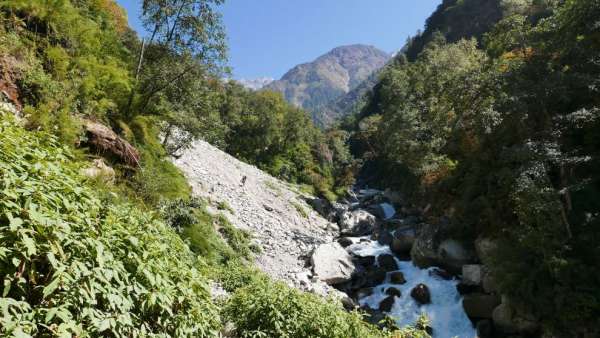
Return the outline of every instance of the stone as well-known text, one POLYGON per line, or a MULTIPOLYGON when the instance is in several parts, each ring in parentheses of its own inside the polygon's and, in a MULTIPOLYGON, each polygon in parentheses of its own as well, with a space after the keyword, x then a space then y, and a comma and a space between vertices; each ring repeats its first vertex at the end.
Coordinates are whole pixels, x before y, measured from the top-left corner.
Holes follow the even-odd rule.
POLYGON ((313 267, 313 272, 317 275, 318 279, 330 285, 341 283, 351 280, 352 274, 356 269, 351 257, 342 246, 335 242, 331 243, 323 244, 316 248, 311 257, 311 263, 313 267))
POLYGON ((403 273, 399 271, 395 271, 395 272, 390 273, 390 282, 393 284, 405 284, 406 282, 406 280, 403 273))
POLYGON ((379 267, 388 272, 397 270, 398 268, 397 264, 393 256, 389 254, 382 254, 378 256, 377 257, 377 262, 379 267))
POLYGON ((461 282, 459 282, 456 286, 456 288, 459 294, 462 295, 468 294, 480 291, 480 287, 478 286, 465 284, 461 282))
POLYGON ((428 288, 425 284, 418 284, 418 285, 414 287, 411 291, 411 296, 417 303, 421 305, 427 304, 431 303, 430 292, 428 288))
POLYGON ((464 265, 462 268, 462 283, 469 285, 477 285, 477 286, 482 284, 482 278, 483 274, 482 265, 474 264, 464 265))
POLYGON ((315 211, 325 218, 329 220, 331 220, 331 206, 328 200, 321 198, 307 198, 306 201, 315 211))
POLYGON ((380 203, 372 205, 371 205, 367 207, 367 211, 368 211, 375 216, 380 219, 385 220, 391 219, 396 213, 395 208, 389 203, 380 203))
POLYGON ((390 287, 386 289, 385 294, 391 296, 401 297, 401 291, 398 289, 394 287, 390 287))
POLYGON ((353 244, 353 242, 350 238, 346 237, 342 237, 337 240, 337 242, 344 248, 345 248, 353 244))
POLYGON ((390 312, 395 302, 395 296, 389 296, 387 297, 379 303, 379 310, 385 312, 390 312))
POLYGON ((338 223, 340 228, 341 233, 344 235, 357 236, 361 236, 368 235, 372 233, 376 224, 376 217, 366 211, 362 210, 356 210, 354 211, 349 211, 342 214, 338 223))
POLYGON ((365 256, 363 257, 356 257, 356 262, 361 265, 367 267, 373 266, 375 264, 376 258, 375 256, 365 256))
POLYGON ((495 308, 500 304, 500 300, 497 296, 478 293, 474 293, 465 295, 463 299, 463 307, 467 315, 471 318, 492 318, 492 314, 495 308))
POLYGON ((438 256, 440 261, 440 265, 444 267, 448 270, 455 273, 460 273, 462 269, 462 266, 470 263, 476 260, 475 255, 469 252, 462 243, 456 240, 452 239, 447 239, 442 241, 438 248, 438 256))
POLYGON ((95 159, 90 167, 81 170, 81 174, 86 177, 93 179, 98 179, 106 183, 110 184, 114 183, 115 179, 115 173, 114 169, 109 166, 101 159, 95 159))
POLYGON ((274 210, 274 208, 266 204, 263 205, 263 206, 265 210, 269 212, 273 212, 274 210))
POLYGON ((404 254, 410 252, 415 241, 415 229, 411 227, 404 227, 406 228, 397 229, 394 234, 391 246, 391 251, 397 254, 404 254))

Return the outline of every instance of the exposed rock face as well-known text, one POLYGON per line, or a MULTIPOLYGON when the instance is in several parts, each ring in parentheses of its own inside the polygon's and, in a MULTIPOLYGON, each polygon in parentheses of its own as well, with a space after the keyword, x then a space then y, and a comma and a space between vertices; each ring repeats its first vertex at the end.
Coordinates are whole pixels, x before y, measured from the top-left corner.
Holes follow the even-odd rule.
POLYGON ((136 168, 140 166, 140 155, 137 149, 124 139, 119 136, 110 128, 97 122, 89 120, 83 120, 83 125, 86 131, 89 145, 93 147, 98 152, 104 155, 112 156, 132 167, 136 168))
POLYGON ((416 233, 413 227, 406 227, 404 228, 400 228, 395 231, 394 236, 391 247, 391 250, 395 253, 400 255, 405 254, 410 252, 414 243, 416 233))
POLYGON ((315 275, 320 280, 330 285, 342 283, 350 280, 354 271, 356 269, 350 255, 338 243, 332 242, 334 243, 323 244, 316 248, 311 257, 311 261, 315 275))
POLYGON ((246 88, 248 89, 255 90, 259 90, 261 89, 269 84, 274 81, 274 79, 269 77, 259 77, 261 78, 249 79, 241 79, 237 81, 246 88))
POLYGON ((313 118, 318 124, 327 125, 333 121, 333 116, 328 116, 330 109, 325 109, 327 105, 334 102, 357 87, 370 76, 385 65, 390 58, 388 54, 371 46, 359 45, 337 47, 312 62, 299 65, 290 70, 279 80, 269 84, 264 88, 281 92, 290 103, 303 108, 313 113, 313 118))
POLYGON ((115 173, 114 169, 109 166, 101 159, 95 159, 90 167, 82 169, 81 172, 82 175, 93 179, 99 179, 106 183, 110 184, 114 183, 115 177, 115 173))
POLYGON ((417 231, 417 235, 413 244, 411 251, 411 258, 416 265, 422 268, 434 266, 440 266, 452 273, 457 274, 461 272, 463 265, 471 263, 475 260, 474 254, 470 252, 458 241, 451 239, 447 239, 441 240, 440 230, 438 226, 427 224, 422 224, 417 231))
POLYGON ((411 291, 411 297, 418 303, 422 305, 431 303, 431 298, 429 288, 424 284, 418 284, 418 285, 414 287, 411 291))
POLYGON ((376 218, 371 214, 363 210, 347 211, 342 215, 338 223, 342 234, 345 235, 356 236, 360 236, 367 235, 372 233, 376 224, 376 218))

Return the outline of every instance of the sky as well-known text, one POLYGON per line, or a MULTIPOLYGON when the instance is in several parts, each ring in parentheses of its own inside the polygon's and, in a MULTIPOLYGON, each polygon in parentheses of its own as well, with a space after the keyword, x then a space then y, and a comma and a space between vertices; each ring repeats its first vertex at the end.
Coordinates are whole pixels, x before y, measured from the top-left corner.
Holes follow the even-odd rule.
MULTIPOLYGON (((236 79, 252 79, 260 77, 270 77, 278 79, 286 72, 297 64, 308 62, 338 46, 361 43, 374 46, 389 53, 399 50, 404 44, 407 38, 423 28, 426 19, 442 0, 226 0, 219 10, 222 14, 227 36, 229 50, 228 54, 229 64, 236 79)), ((142 0, 117 0, 128 12, 130 25, 143 35, 139 19, 142 0)))

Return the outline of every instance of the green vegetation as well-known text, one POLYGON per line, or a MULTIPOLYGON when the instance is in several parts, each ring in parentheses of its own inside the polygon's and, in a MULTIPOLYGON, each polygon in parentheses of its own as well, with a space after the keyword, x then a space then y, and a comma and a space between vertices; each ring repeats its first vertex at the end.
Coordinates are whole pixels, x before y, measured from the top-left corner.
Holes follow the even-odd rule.
MULTIPOLYGON (((351 140, 353 151, 371 165, 386 184, 394 184, 424 203, 433 203, 432 215, 451 217, 457 234, 472 240, 479 236, 495 237, 501 244, 492 265, 492 271, 499 282, 502 294, 508 295, 514 304, 531 312, 543 322, 544 329, 558 336, 570 337, 591 329, 600 310, 598 244, 600 236, 598 217, 600 189, 599 168, 600 103, 597 84, 600 77, 597 19, 600 15, 600 4, 597 0, 537 1, 496 1, 503 11, 501 20, 490 28, 488 33, 472 32, 465 36, 480 36, 484 48, 475 40, 446 39, 446 34, 432 34, 418 55, 400 56, 384 72, 360 115, 346 122, 353 133, 351 140)), ((453 11, 474 1, 457 1, 453 11)))
POLYGON ((308 218, 308 214, 304 207, 297 202, 293 201, 290 202, 300 215, 304 218, 308 218))
POLYGON ((69 149, 59 145, 57 139, 42 132, 28 132, 3 115, 0 126, 0 191, 3 197, 0 201, 0 274, 3 280, 0 302, 4 315, 0 320, 0 333, 4 335, 27 336, 142 336, 151 335, 169 337, 214 336, 220 324, 217 309, 210 301, 206 280, 195 268, 195 257, 177 234, 150 213, 144 212, 129 204, 112 199, 102 199, 83 183, 77 173, 78 165, 69 149))

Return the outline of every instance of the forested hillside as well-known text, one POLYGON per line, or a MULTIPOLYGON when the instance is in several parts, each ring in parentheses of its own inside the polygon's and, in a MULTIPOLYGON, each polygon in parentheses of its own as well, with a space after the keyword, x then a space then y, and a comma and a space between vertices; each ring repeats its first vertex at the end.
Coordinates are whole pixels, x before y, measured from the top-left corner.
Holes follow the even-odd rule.
POLYGON ((347 127, 353 131, 351 142, 353 152, 366 162, 361 179, 384 186, 395 184, 425 206, 431 222, 450 222, 454 233, 472 242, 482 238, 492 239, 497 246, 489 263, 500 290, 516 308, 542 323, 543 331, 559 337, 592 336, 598 323, 599 303, 599 240, 598 200, 600 185, 598 166, 600 101, 598 92, 600 44, 599 35, 600 2, 596 0, 570 0, 566 1, 482 1, 445 1, 428 21, 426 31, 409 42, 404 52, 385 70, 363 109, 347 127))
POLYGON ((200 137, 289 181, 305 184, 308 189, 334 199, 332 191, 350 162, 342 133, 321 134, 303 111, 290 107, 279 94, 249 92, 237 84, 221 82, 226 50, 217 1, 144 1, 142 21, 151 35, 142 41, 128 26, 126 13, 113 0, 53 1, 0 1, 0 279, 1 335, 20 337, 116 336, 213 337, 223 332, 235 336, 288 337, 373 337, 402 336, 409 331, 384 332, 363 321, 362 313, 345 311, 338 302, 303 293, 272 280, 252 267, 254 247, 249 233, 235 228, 223 217, 207 212, 207 201, 191 198, 189 184, 171 161, 200 137), (210 280, 218 280, 231 295, 226 302, 210 298, 210 280), (234 333, 223 329, 226 323, 234 324, 234 333), (269 319, 253 315, 269 312, 269 319), (318 321, 308 315, 318 313, 318 321))

